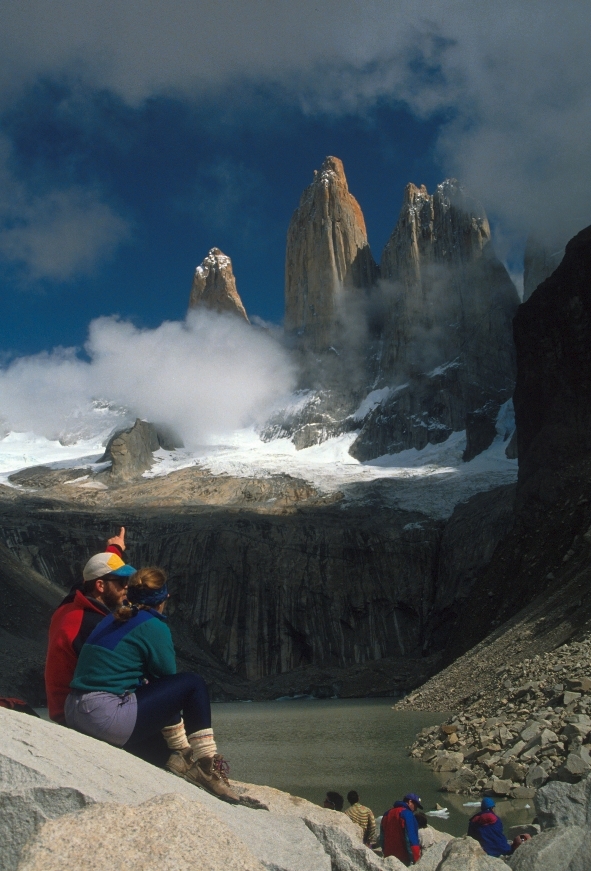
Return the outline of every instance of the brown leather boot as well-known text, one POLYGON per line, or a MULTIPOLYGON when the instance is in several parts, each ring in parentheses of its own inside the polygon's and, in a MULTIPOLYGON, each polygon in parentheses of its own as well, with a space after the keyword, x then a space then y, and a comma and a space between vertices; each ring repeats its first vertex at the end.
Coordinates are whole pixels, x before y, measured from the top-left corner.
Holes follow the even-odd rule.
POLYGON ((232 803, 240 803, 239 797, 230 787, 226 777, 223 776, 218 767, 214 764, 215 756, 203 758, 194 763, 185 775, 185 779, 197 786, 209 792, 222 800, 232 803))
POLYGON ((180 777, 184 777, 187 773, 193 764, 191 747, 183 751, 177 750, 173 751, 169 757, 165 766, 166 769, 172 773, 180 777))

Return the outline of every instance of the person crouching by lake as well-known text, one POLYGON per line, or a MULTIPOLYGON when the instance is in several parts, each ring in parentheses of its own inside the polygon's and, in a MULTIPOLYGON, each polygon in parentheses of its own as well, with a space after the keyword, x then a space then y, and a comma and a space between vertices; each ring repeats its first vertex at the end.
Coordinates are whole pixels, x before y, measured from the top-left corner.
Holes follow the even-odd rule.
POLYGON ((65 719, 69 727, 103 741, 133 751, 134 744, 163 736, 171 752, 165 768, 226 801, 236 803, 240 800, 230 787, 227 775, 227 764, 218 754, 211 723, 211 711, 208 690, 202 677, 193 673, 176 673, 176 661, 172 638, 163 613, 168 595, 166 574, 161 568, 142 568, 129 578, 127 602, 101 621, 82 647, 65 706, 65 719))

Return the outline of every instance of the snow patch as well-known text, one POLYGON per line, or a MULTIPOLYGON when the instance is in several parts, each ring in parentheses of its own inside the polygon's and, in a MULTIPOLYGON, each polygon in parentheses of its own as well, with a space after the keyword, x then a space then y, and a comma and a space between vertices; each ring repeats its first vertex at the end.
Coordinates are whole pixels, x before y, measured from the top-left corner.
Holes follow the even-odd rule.
POLYGON ((427 377, 432 378, 443 374, 450 369, 459 368, 461 364, 457 358, 452 361, 450 361, 437 367, 427 374, 427 377))

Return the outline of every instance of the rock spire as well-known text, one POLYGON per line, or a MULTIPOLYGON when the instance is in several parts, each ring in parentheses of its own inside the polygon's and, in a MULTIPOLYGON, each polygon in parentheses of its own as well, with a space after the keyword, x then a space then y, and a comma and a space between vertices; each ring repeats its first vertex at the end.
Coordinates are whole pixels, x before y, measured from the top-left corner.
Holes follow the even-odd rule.
POLYGON ((204 307, 219 313, 230 313, 240 316, 249 323, 247 314, 236 287, 236 281, 233 273, 231 259, 218 248, 213 247, 201 264, 196 268, 189 302, 189 309, 204 307))
POLYGON ((389 287, 388 323, 385 330, 387 349, 384 365, 386 372, 449 362, 461 355, 468 365, 479 369, 485 378, 514 375, 511 321, 519 301, 516 290, 506 270, 494 254, 488 221, 483 208, 455 179, 446 179, 430 196, 425 186, 407 185, 398 221, 382 255, 381 278, 389 287))
POLYGON ((319 171, 315 171, 313 182, 304 191, 289 226, 287 240, 285 294, 285 326, 288 333, 296 334, 305 346, 315 351, 327 350, 335 341, 338 334, 339 304, 347 289, 369 288, 375 283, 378 271, 369 247, 363 214, 359 205, 349 191, 342 161, 329 155, 324 161, 319 171))

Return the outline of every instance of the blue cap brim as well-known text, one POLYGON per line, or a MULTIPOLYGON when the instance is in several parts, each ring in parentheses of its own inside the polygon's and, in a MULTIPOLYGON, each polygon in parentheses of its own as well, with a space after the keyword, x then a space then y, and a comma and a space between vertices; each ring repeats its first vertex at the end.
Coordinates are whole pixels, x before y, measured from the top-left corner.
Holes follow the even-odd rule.
POLYGON ((134 574, 138 571, 132 566, 128 564, 126 564, 113 571, 109 572, 109 574, 118 577, 129 577, 134 574))

